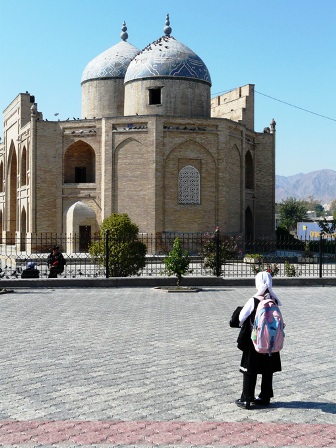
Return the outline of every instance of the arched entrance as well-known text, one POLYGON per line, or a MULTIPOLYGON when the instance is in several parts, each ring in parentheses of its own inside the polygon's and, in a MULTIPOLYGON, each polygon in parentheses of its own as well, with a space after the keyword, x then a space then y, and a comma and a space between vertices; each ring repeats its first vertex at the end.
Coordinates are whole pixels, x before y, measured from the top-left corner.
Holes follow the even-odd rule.
POLYGON ((66 213, 66 227, 67 239, 69 242, 69 246, 68 251, 73 252, 87 252, 91 241, 92 235, 99 230, 99 228, 94 210, 87 205, 80 201, 78 201, 70 207, 66 213))

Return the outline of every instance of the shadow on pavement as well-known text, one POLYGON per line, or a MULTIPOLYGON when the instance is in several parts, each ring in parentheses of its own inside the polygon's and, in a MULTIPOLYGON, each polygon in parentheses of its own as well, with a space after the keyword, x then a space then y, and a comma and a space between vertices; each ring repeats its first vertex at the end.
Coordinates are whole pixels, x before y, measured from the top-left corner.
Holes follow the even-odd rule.
POLYGON ((273 404, 273 407, 281 408, 296 409, 322 409, 320 410, 327 413, 336 414, 336 404, 332 403, 323 402, 301 401, 292 401, 290 402, 277 402, 273 404))

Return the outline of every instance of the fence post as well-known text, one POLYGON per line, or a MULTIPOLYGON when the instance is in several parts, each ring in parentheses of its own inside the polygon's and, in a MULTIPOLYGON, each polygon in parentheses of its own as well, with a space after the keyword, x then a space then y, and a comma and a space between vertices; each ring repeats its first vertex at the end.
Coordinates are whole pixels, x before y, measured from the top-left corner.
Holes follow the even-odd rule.
POLYGON ((221 270, 220 255, 220 243, 219 232, 219 228, 217 227, 215 231, 215 238, 216 256, 216 276, 219 277, 220 275, 221 270))
POLYGON ((319 278, 322 278, 323 264, 322 251, 323 239, 323 235, 324 234, 320 233, 319 248, 319 278))
POLYGON ((105 235, 105 266, 106 278, 109 278, 109 230, 106 230, 105 235))

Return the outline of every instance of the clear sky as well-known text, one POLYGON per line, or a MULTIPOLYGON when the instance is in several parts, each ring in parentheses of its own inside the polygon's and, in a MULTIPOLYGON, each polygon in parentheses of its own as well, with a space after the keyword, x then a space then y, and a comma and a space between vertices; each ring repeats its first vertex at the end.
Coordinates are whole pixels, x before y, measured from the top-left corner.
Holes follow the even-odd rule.
MULTIPOLYGON (((172 36, 186 45, 201 57, 209 69, 212 79, 212 96, 249 83, 255 86, 255 130, 261 132, 274 117, 277 126, 276 174, 287 176, 327 168, 336 170, 336 0, 172 0, 168 2, 149 0, 0 0, 0 33, 1 55, 0 80, 0 106, 2 112, 18 93, 29 91, 35 97, 39 109, 48 120, 59 118, 64 119, 81 116, 81 74, 87 63, 103 51, 119 42, 122 22, 126 20, 129 37, 128 41, 140 49, 163 35, 166 13, 170 14, 172 36)), ((4 132, 1 119, 0 136, 4 132)))

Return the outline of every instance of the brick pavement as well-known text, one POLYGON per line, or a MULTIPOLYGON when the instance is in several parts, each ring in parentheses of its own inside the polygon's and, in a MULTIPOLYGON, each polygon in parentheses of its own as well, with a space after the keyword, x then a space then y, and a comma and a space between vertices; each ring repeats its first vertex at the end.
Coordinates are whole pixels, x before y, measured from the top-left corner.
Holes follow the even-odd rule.
POLYGON ((228 321, 233 309, 253 294, 253 288, 208 287, 197 293, 164 293, 145 287, 140 288, 80 289, 15 289, 14 293, 0 296, 1 359, 0 396, 0 446, 67 446, 133 446, 138 447, 161 446, 220 446, 279 447, 283 446, 336 447, 336 406, 335 309, 336 289, 332 287, 274 287, 284 303, 283 313, 287 324, 285 348, 282 353, 283 372, 275 374, 274 388, 275 398, 270 408, 247 411, 236 407, 234 401, 240 395, 242 378, 238 371, 240 355, 235 342, 238 330, 229 328, 228 321), (299 318, 299 309, 305 310, 299 318))

